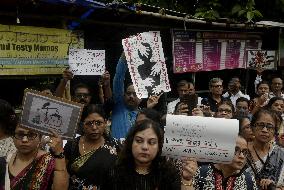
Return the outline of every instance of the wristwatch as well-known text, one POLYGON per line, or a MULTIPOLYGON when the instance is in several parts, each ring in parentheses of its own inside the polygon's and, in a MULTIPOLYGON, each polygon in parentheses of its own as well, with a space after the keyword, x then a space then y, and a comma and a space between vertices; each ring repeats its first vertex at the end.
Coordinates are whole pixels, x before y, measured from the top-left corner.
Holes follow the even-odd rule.
POLYGON ((60 154, 55 154, 55 153, 51 148, 50 151, 51 155, 55 158, 61 159, 65 158, 64 152, 58 153, 60 154))

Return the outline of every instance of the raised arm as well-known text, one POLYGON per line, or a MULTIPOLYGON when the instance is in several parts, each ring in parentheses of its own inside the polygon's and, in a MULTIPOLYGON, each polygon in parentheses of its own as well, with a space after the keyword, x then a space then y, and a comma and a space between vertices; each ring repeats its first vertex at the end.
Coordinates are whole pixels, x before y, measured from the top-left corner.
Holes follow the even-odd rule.
POLYGON ((116 72, 113 81, 113 93, 114 101, 117 102, 122 101, 124 93, 124 83, 125 75, 127 68, 127 64, 126 59, 124 54, 123 52, 120 58, 116 67, 116 72))
POLYGON ((55 96, 59 97, 63 97, 66 85, 67 85, 68 81, 72 79, 73 78, 73 74, 69 69, 65 69, 67 70, 64 70, 63 75, 63 77, 60 82, 56 89, 55 96))

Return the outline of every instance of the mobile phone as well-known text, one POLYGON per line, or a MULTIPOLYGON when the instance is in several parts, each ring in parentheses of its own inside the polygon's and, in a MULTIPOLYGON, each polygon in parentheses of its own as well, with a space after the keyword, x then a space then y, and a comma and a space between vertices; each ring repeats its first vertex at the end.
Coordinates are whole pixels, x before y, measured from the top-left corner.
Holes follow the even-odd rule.
POLYGON ((183 103, 188 105, 188 115, 192 115, 192 110, 197 107, 198 101, 198 96, 195 94, 186 94, 181 97, 181 102, 183 102, 183 103))

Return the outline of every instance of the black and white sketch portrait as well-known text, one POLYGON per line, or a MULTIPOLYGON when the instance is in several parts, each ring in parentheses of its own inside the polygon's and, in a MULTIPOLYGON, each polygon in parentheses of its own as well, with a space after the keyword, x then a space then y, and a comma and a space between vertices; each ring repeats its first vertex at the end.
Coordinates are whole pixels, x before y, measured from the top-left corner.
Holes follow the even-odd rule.
POLYGON ((60 101, 56 97, 52 97, 46 96, 35 91, 30 90, 26 90, 24 98, 23 110, 20 122, 23 126, 36 130, 45 134, 50 134, 50 129, 54 130, 64 138, 67 139, 72 139, 75 134, 76 129, 82 112, 83 105, 71 102, 60 101))

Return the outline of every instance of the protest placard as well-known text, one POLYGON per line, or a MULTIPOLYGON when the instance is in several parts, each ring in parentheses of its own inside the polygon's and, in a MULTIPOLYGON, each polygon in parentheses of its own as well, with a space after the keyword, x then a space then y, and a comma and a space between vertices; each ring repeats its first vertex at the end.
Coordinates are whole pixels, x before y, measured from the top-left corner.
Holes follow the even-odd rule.
POLYGON ((47 135, 51 134, 49 130, 51 129, 57 132, 62 138, 67 139, 73 139, 75 135, 78 123, 80 119, 83 107, 83 105, 78 103, 72 102, 67 100, 52 96, 41 93, 33 90, 27 89, 25 92, 23 100, 23 109, 22 114, 20 120, 20 124, 25 127, 33 129, 47 135))
POLYGON ((238 133, 239 128, 239 124, 238 120, 232 119, 216 118, 195 116, 173 115, 168 114, 166 120, 166 124, 164 140, 163 151, 163 155, 175 158, 193 157, 202 162, 225 163, 230 163, 232 160, 234 155, 236 140, 238 133))
POLYGON ((150 95, 157 95, 163 92, 169 92, 170 88, 165 60, 161 41, 160 32, 155 31, 141 33, 136 35, 122 40, 122 43, 127 61, 134 88, 138 98, 146 98, 150 95))
POLYGON ((77 49, 70 49, 69 52, 69 63, 70 69, 74 75, 102 75, 105 71, 105 50, 97 50, 77 49))
POLYGON ((276 51, 258 50, 247 50, 247 58, 246 67, 248 68, 255 69, 259 68, 267 70, 275 69, 276 68, 277 60, 276 51))

